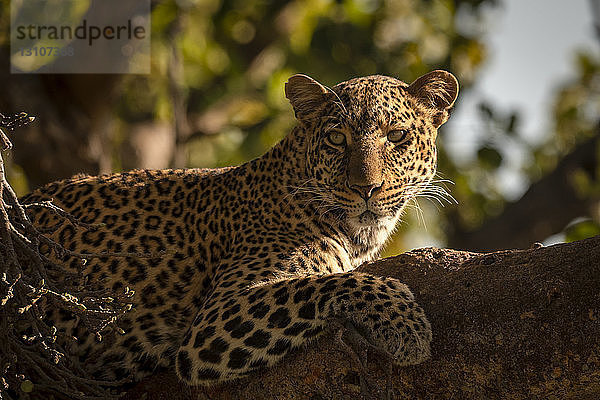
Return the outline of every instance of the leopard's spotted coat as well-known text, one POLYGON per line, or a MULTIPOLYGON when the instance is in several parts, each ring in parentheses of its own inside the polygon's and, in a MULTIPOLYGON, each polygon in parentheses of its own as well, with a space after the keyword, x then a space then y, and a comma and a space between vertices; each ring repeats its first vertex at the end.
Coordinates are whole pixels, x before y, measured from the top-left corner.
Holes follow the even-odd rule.
MULTIPOLYGON (((59 327, 80 338, 77 351, 96 375, 122 376, 132 373, 138 378, 160 366, 175 367, 180 378, 191 384, 210 384, 232 379, 278 362, 286 353, 321 334, 333 318, 342 318, 362 328, 371 342, 390 353, 400 365, 417 363, 429 356, 430 325, 408 288, 398 281, 352 272, 361 263, 375 259, 396 224, 406 203, 434 176, 436 165, 435 139, 438 127, 446 121, 459 89, 455 78, 445 71, 435 71, 408 85, 394 78, 375 76, 352 79, 330 89, 303 75, 292 76, 285 87, 299 123, 287 137, 261 157, 237 167, 209 170, 141 170, 100 177, 84 176, 50 184, 26 197, 26 202, 48 199, 88 223, 103 223, 101 228, 91 231, 71 226, 47 211, 30 212, 38 225, 46 227, 61 223, 54 239, 73 252, 165 252, 160 257, 145 259, 110 257, 91 260, 84 269, 90 283, 122 292, 126 286, 136 290, 135 309, 119 322, 125 333, 100 343, 69 315, 57 312, 49 316, 59 327)), ((67 257, 64 261, 77 268, 80 261, 67 257)))

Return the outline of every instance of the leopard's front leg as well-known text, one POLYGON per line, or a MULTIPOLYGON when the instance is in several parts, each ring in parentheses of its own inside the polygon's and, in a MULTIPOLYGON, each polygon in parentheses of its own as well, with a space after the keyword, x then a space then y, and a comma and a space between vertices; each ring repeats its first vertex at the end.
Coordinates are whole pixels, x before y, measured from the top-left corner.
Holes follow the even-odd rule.
POLYGON ((322 333, 332 321, 347 320, 362 331, 371 343, 389 354, 398 365, 416 364, 426 359, 430 353, 431 329, 423 311, 416 303, 409 289, 397 280, 389 278, 384 279, 366 274, 349 272, 330 275, 288 279, 266 283, 246 289, 220 289, 207 300, 185 336, 177 353, 176 364, 177 373, 181 379, 192 385, 209 385, 247 375, 251 371, 274 364, 290 351, 322 333))

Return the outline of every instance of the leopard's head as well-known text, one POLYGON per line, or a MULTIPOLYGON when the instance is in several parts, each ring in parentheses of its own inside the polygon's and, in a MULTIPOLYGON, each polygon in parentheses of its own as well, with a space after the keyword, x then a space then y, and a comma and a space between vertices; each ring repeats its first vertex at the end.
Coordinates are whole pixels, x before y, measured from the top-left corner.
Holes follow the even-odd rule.
POLYGON ((445 71, 432 71, 409 85, 397 79, 383 76, 370 76, 342 82, 330 89, 305 75, 293 75, 286 84, 286 95, 294 109, 306 151, 304 174, 309 178, 298 186, 300 191, 310 192, 322 213, 334 215, 336 221, 342 221, 351 233, 368 240, 375 234, 385 233, 385 238, 396 224, 406 203, 431 181, 435 174, 437 160, 435 142, 438 128, 447 120, 458 93, 458 82, 453 75, 445 71))

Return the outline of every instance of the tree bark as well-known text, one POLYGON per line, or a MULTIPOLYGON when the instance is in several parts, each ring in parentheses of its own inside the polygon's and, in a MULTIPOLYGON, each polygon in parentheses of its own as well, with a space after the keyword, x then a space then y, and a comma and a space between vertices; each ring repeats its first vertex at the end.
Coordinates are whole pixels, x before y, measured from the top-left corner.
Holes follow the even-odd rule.
MULTIPOLYGON (((361 271, 400 279, 410 287, 429 317, 433 329, 432 358, 419 366, 393 369, 391 399, 600 399, 600 236, 578 242, 520 250, 508 250, 484 254, 442 249, 421 249, 361 267, 361 271)), ((311 345, 289 356, 286 361, 270 369, 247 378, 211 388, 191 388, 180 384, 173 372, 159 374, 148 378, 129 391, 122 399, 360 399, 359 369, 342 350, 334 335, 330 333, 311 345)), ((382 398, 386 387, 386 375, 371 359, 368 365, 368 374, 374 387, 369 398, 382 398)))

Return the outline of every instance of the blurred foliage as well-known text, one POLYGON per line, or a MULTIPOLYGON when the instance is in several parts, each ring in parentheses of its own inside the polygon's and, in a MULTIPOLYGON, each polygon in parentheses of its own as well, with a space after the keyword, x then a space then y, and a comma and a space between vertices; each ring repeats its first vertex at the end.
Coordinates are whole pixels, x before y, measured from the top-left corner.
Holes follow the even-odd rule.
POLYGON ((575 57, 575 67, 578 75, 575 80, 566 84, 559 89, 555 98, 553 110, 554 122, 554 136, 550 138, 541 146, 536 154, 535 164, 539 166, 542 173, 553 168, 557 160, 572 150, 575 145, 585 139, 597 134, 598 120, 600 113, 600 56, 580 51, 575 57))
POLYGON ((600 224, 596 221, 585 219, 584 220, 578 221, 567 227, 565 231, 565 242, 571 242, 595 236, 600 235, 600 224))
POLYGON ((152 17, 152 35, 153 72, 151 76, 130 76, 126 78, 123 97, 118 106, 118 115, 125 121, 152 119, 170 120, 172 116, 167 68, 173 45, 180 51, 183 73, 181 85, 187 97, 188 113, 193 132, 188 149, 188 165, 193 166, 218 166, 238 163, 259 155, 285 135, 295 122, 283 94, 283 84, 292 73, 301 72, 308 73, 328 86, 355 76, 378 73, 391 75, 409 81, 434 68, 446 68, 453 71, 466 87, 474 79, 476 70, 485 57, 484 46, 477 32, 462 32, 456 26, 457 15, 474 26, 481 18, 479 9, 483 3, 493 4, 491 0, 469 1, 391 1, 363 0, 332 1, 322 0, 268 2, 264 1, 233 1, 188 0, 159 2, 154 9, 152 17), (177 35, 172 34, 174 25, 178 26, 177 35))
MULTIPOLYGON (((454 159, 441 161, 445 168, 440 167, 456 184, 453 193, 461 204, 453 210, 452 224, 459 224, 463 230, 476 230, 487 218, 500 214, 507 201, 516 201, 523 191, 508 194, 501 178, 507 174, 518 177, 523 190, 553 170, 563 157, 570 153, 578 144, 599 133, 600 101, 600 56, 580 51, 574 60, 575 77, 558 88, 552 101, 551 127, 542 138, 534 142, 526 136, 521 128, 519 110, 501 110, 486 102, 479 103, 480 129, 475 157, 467 161, 454 159)), ((591 177, 582 170, 573 176, 573 184, 582 197, 600 198, 600 169, 591 177)), ((600 228, 600 215, 587 215, 588 210, 581 210, 581 216, 586 221, 574 224, 565 231, 565 240, 574 240, 585 237, 582 232, 593 233, 592 224, 600 228), (581 229, 575 228, 581 223, 585 224, 581 229)))

